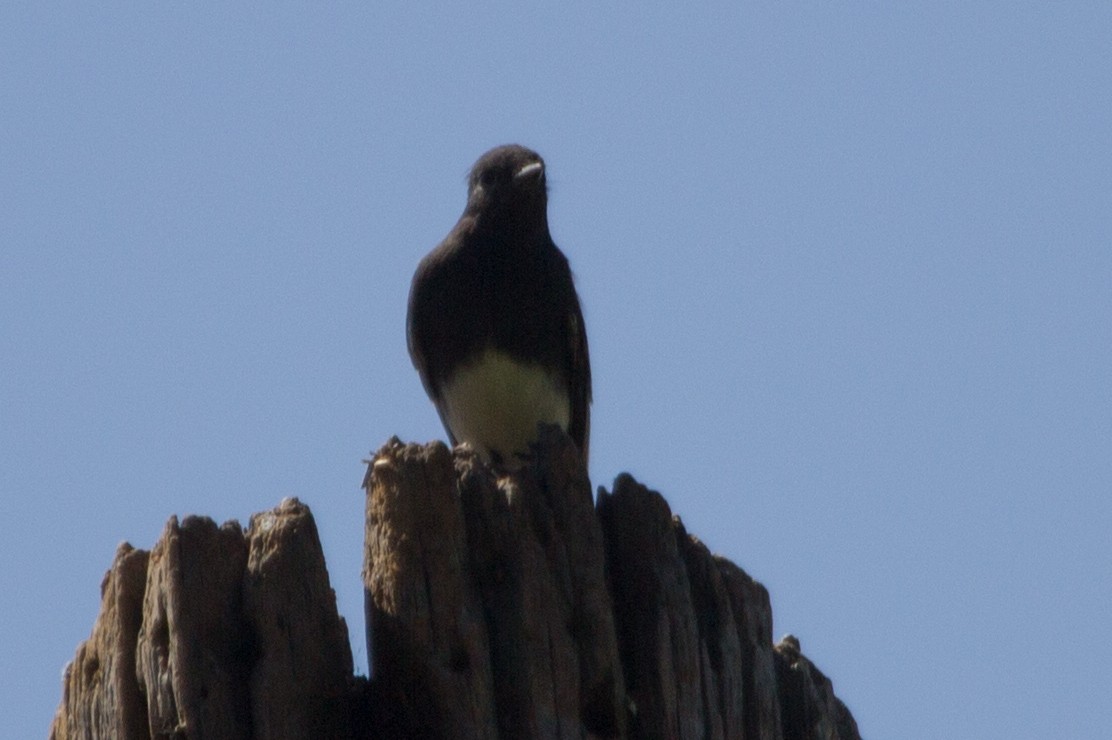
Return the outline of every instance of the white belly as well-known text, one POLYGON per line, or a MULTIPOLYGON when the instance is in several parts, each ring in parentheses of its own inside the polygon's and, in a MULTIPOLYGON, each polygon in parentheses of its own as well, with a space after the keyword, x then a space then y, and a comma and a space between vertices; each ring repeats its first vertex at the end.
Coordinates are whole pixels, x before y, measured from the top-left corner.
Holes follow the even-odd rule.
POLYGON ((500 352, 488 350, 475 361, 458 370, 443 387, 441 397, 445 422, 458 442, 467 442, 487 459, 496 451, 506 464, 513 464, 515 455, 528 453, 530 443, 535 441, 538 422, 559 424, 566 432, 570 421, 570 403, 567 393, 556 386, 539 366, 522 364, 500 352))

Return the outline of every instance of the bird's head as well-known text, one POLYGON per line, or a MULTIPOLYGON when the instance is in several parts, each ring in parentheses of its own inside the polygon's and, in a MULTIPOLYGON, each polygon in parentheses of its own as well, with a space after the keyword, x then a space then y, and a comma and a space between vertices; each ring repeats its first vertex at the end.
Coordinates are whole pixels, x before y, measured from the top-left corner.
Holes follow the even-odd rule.
POLYGON ((526 220, 539 217, 544 222, 547 199, 547 187, 544 161, 536 152, 518 145, 504 145, 488 151, 475 163, 470 172, 467 211, 477 216, 499 220, 506 218, 526 220))

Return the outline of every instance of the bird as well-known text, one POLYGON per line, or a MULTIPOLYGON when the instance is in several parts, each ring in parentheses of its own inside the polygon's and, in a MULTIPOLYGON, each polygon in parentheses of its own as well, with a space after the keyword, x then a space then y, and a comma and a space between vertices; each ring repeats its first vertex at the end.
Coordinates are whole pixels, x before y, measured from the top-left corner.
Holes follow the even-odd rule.
POLYGON ((553 241, 548 226, 546 165, 539 153, 512 143, 485 152, 470 169, 466 207, 449 234, 419 262, 411 283, 407 314, 407 347, 413 363, 453 445, 467 443, 487 461, 512 471, 529 461, 540 423, 557 424, 572 438, 586 465, 589 445, 591 374, 583 315, 568 260, 553 241))

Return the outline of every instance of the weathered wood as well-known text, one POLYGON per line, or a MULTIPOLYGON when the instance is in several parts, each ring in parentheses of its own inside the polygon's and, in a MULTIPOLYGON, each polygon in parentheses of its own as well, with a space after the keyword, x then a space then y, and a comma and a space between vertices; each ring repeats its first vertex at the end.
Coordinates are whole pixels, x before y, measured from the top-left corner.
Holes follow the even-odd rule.
POLYGON ((579 711, 585 727, 589 732, 608 737, 625 734, 627 712, 626 695, 614 620, 614 610, 606 575, 606 550, 601 524, 595 509, 589 478, 577 446, 555 427, 541 428, 538 447, 543 453, 537 455, 534 466, 518 472, 514 480, 522 495, 517 499, 532 510, 530 521, 536 541, 544 547, 548 572, 554 576, 561 595, 557 624, 570 633, 579 669, 579 711), (551 525, 556 536, 547 536, 551 525))
POLYGON ((172 516, 160 540, 151 551, 143 607, 143 622, 138 637, 137 662, 140 690, 146 695, 150 734, 156 738, 185 737, 248 737, 250 727, 248 680, 253 648, 251 637, 242 618, 242 580, 248 551, 239 523, 229 521, 219 528, 210 518, 190 516, 180 523, 172 516))
POLYGON ((142 618, 142 604, 149 553, 124 543, 118 547, 112 566, 103 579, 101 607, 91 637, 78 648, 75 659, 66 667, 63 682, 63 697, 50 732, 52 740, 66 740, 88 737, 119 738, 123 740, 148 737, 146 704, 139 689, 135 671, 136 642, 142 618))
POLYGON ((380 450, 368 473, 368 527, 365 571, 375 682, 412 686, 419 676, 421 690, 401 704, 423 710, 410 712, 409 732, 434 732, 427 720, 452 713, 451 723, 434 722, 440 733, 448 726, 456 737, 581 737, 585 732, 609 736, 621 734, 624 724, 622 678, 605 575, 601 530, 593 511, 589 484, 574 446, 562 434, 536 464, 498 479, 472 454, 434 444, 425 448, 393 442, 380 450), (398 534, 415 531, 423 535, 402 541, 398 534))
POLYGON ((775 657, 772 642, 772 612, 768 591, 732 562, 720 557, 714 557, 727 591, 735 618, 739 644, 742 651, 741 661, 743 682, 744 730, 742 736, 750 740, 777 740, 783 736, 775 657))
POLYGON ((353 735, 350 713, 345 711, 353 682, 353 664, 346 622, 337 613, 335 592, 331 588, 315 523, 307 507, 295 499, 285 499, 276 509, 252 515, 247 533, 248 555, 244 584, 243 613, 255 649, 250 674, 251 737, 259 738, 341 738, 353 735))
POLYGON ((52 727, 52 738, 353 738, 358 710, 351 705, 357 694, 346 627, 336 610, 315 525, 307 507, 289 498, 273 510, 253 516, 246 538, 236 521, 219 526, 205 517, 171 518, 151 553, 121 545, 102 587, 102 608, 93 632, 66 671, 63 700, 52 727))
POLYGON ((776 666, 780 693, 785 737, 812 740, 825 740, 859 737, 857 725, 847 708, 834 694, 830 680, 801 654, 799 639, 789 634, 775 646, 776 666))
POLYGON ((450 728, 462 738, 497 738, 488 632, 482 606, 466 567, 468 549, 462 506, 455 486, 456 476, 450 451, 442 444, 406 446, 394 439, 378 452, 367 475, 366 541, 363 578, 366 590, 367 636, 375 684, 387 688, 384 698, 391 703, 390 725, 415 736, 433 736, 450 728))
POLYGON ((600 492, 598 508, 606 539, 609 570, 614 597, 616 624, 629 695, 635 712, 631 730, 635 736, 650 738, 699 738, 711 736, 704 707, 697 620, 690 596, 691 585, 676 539, 671 511, 662 496, 638 484, 626 473, 616 479, 613 493, 600 492))
POLYGON ((52 727, 52 738, 440 737, 487 738, 635 737, 853 740, 859 737, 855 721, 821 672, 802 655, 794 637, 773 646, 769 593, 733 563, 715 556, 684 528, 663 497, 622 474, 595 504, 580 455, 565 434, 544 428, 531 463, 510 473, 494 471, 466 449, 387 443, 370 463, 366 478, 366 542, 363 569, 371 681, 354 678, 346 625, 338 615, 315 526, 308 508, 293 499, 252 518, 246 535, 234 521, 220 527, 205 518, 172 519, 150 554, 122 545, 102 585, 101 615, 65 673, 63 698, 52 727))
POLYGON ((675 521, 676 542, 684 561, 691 587, 690 595, 697 622, 703 700, 702 705, 708 738, 738 737, 744 727, 744 659, 732 603, 724 579, 714 558, 707 547, 695 537, 689 536, 677 517, 675 521))

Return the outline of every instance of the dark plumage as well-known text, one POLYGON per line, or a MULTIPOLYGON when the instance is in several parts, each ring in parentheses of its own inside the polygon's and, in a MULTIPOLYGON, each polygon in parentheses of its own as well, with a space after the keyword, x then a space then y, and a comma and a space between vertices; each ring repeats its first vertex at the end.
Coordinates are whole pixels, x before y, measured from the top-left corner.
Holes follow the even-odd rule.
POLYGON ((571 435, 586 461, 588 452, 591 385, 587 343, 580 306, 567 260, 554 243, 548 230, 545 164, 538 154, 521 146, 511 145, 491 149, 476 162, 470 173, 466 209, 447 237, 420 262, 412 282, 408 309, 407 334, 409 353, 453 443, 467 442, 496 463, 514 465, 527 454, 538 422, 558 423, 571 435))

